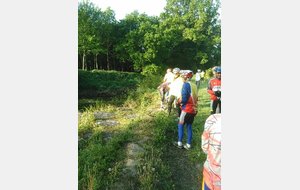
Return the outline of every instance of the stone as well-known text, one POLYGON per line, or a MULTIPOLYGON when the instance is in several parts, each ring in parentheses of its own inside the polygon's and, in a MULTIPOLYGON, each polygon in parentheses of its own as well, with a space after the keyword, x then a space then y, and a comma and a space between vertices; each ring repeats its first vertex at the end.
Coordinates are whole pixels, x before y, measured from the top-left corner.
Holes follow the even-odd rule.
POLYGON ((137 117, 137 114, 130 114, 132 115, 127 115, 126 118, 131 119, 133 119, 137 117))
POLYGON ((116 115, 116 113, 111 113, 107 112, 97 111, 98 112, 94 112, 94 116, 98 119, 111 117, 116 115))
POLYGON ((111 120, 98 120, 96 121, 98 125, 109 127, 107 126, 115 126, 121 123, 117 122, 119 121, 111 120))
POLYGON ((92 132, 86 132, 84 133, 83 134, 83 138, 86 139, 90 138, 92 136, 92 132))
POLYGON ((140 152, 144 152, 144 149, 140 146, 137 144, 133 143, 129 143, 127 146, 126 150, 127 154, 133 158, 136 158, 140 152))

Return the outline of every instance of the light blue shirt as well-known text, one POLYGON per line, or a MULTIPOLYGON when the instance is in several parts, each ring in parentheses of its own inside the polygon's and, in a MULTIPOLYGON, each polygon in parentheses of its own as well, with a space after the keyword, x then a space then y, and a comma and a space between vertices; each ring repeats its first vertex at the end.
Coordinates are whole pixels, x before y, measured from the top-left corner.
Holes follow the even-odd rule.
POLYGON ((197 72, 196 74, 195 81, 200 81, 200 72, 197 72))

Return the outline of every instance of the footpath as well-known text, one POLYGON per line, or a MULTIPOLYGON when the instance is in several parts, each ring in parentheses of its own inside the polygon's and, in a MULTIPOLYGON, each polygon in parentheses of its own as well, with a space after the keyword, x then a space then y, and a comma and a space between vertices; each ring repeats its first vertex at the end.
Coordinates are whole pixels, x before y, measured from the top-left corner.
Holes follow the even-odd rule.
MULTIPOLYGON (((197 190, 201 189, 201 176, 203 167, 200 163, 194 164, 190 163, 188 158, 189 152, 184 149, 179 149, 174 146, 170 143, 164 153, 167 159, 166 162, 169 163, 170 171, 172 174, 171 178, 176 186, 172 187, 176 190, 197 190)), ((121 176, 122 177, 119 181, 112 185, 112 189, 126 189, 127 186, 135 187, 135 180, 131 179, 134 179, 138 172, 138 155, 146 150, 143 149, 143 144, 150 140, 150 137, 145 136, 141 136, 140 140, 136 142, 132 142, 128 143, 125 147, 126 153, 126 157, 123 162, 125 167, 123 168, 121 176)), ((121 124, 119 122, 111 118, 117 114, 113 113, 98 111, 93 113, 96 119, 97 124, 101 126, 107 127, 107 129, 121 124)), ((105 143, 109 141, 115 133, 122 133, 118 131, 111 132, 111 130, 103 131, 102 132, 105 143)), ((78 136, 78 142, 89 138, 92 136, 92 132, 87 132, 78 136)), ((160 104, 155 109, 149 109, 143 117, 149 117, 153 112, 164 111, 160 109, 160 104)), ((136 118, 140 115, 137 114, 130 114, 130 110, 126 117, 134 120, 136 118)), ((129 111, 125 108, 120 107, 119 109, 125 111, 129 111)), ((82 113, 78 113, 78 117, 81 117, 82 113)))

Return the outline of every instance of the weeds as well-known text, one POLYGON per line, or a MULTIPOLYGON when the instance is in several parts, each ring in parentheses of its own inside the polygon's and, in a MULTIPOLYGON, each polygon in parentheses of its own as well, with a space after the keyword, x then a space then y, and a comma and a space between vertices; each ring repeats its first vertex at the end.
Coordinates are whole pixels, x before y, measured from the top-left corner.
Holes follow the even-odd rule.
POLYGON ((81 117, 78 118, 78 133, 80 134, 85 132, 90 131, 96 126, 95 121, 96 119, 93 113, 91 112, 84 112, 81 117))
MULTIPOLYGON (((127 96, 121 95, 108 100, 99 99, 93 100, 79 100, 79 103, 85 104, 81 118, 78 119, 78 133, 92 131, 93 135, 89 139, 78 142, 78 189, 109 189, 122 179, 122 169, 125 167, 123 161, 126 156, 124 149, 125 145, 130 142, 134 142, 146 135, 150 140, 142 145, 146 152, 139 155, 138 159, 137 174, 135 177, 134 189, 150 190, 155 189, 176 189, 171 177, 170 168, 169 164, 166 160, 164 153, 167 147, 177 136, 177 123, 173 117, 168 117, 167 113, 160 111, 153 113, 146 112, 152 107, 160 104, 159 94, 156 88, 144 88, 140 87, 133 91, 130 91, 127 96), (113 112, 118 114, 114 118, 122 124, 112 129, 104 129, 119 131, 119 133, 115 133, 107 143, 104 143, 104 137, 102 133, 104 127, 96 125, 96 119, 92 112, 99 111, 113 112), (132 120, 125 117, 127 113, 117 108, 124 107, 127 111, 130 110, 130 114, 135 114, 139 115, 136 119, 132 120), (150 117, 143 117, 147 115, 150 117)), ((189 158, 191 162, 204 163, 206 156, 201 150, 201 136, 203 131, 204 123, 210 112, 210 103, 209 96, 206 92, 206 82, 200 84, 199 92, 198 111, 193 124, 193 133, 192 148, 189 152, 189 158)), ((161 81, 152 79, 144 84, 158 87, 161 81)), ((114 72, 112 77, 127 77, 130 75, 120 72, 114 72)), ((94 77, 100 79, 103 72, 93 71, 94 77)), ((128 79, 132 81, 137 81, 135 77, 128 79)), ((86 80, 91 80, 84 76, 80 76, 86 80)), ((85 85, 89 87, 94 85, 85 85)), ((187 134, 185 130, 185 139, 187 134)), ((199 180, 203 177, 200 175, 199 180)))

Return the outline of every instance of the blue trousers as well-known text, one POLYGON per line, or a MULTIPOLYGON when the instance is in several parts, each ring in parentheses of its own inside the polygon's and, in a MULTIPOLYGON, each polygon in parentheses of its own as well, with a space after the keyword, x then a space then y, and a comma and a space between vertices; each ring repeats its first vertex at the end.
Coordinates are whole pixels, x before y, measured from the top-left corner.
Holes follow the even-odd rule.
POLYGON ((184 127, 186 123, 187 130, 187 134, 188 138, 187 143, 191 145, 192 136, 193 136, 192 128, 192 124, 194 120, 194 118, 196 114, 186 113, 186 112, 182 110, 181 112, 179 121, 178 126, 178 141, 181 143, 184 135, 184 127))

